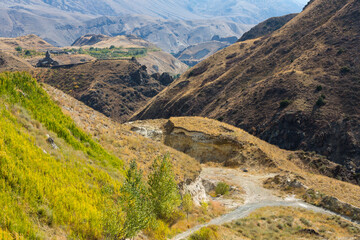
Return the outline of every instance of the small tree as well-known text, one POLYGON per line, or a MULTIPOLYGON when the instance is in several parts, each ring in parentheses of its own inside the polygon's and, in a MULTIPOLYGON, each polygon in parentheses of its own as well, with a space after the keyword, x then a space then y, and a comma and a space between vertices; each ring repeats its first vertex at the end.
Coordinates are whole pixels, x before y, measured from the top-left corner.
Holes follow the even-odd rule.
POLYGON ((190 193, 186 193, 183 198, 182 205, 183 210, 184 210, 187 215, 187 222, 189 217, 189 213, 191 213, 193 211, 194 205, 192 197, 190 193))
POLYGON ((19 46, 14 49, 18 52, 22 52, 22 47, 19 46))
POLYGON ((126 178, 124 183, 121 189, 121 199, 123 209, 126 214, 126 219, 123 228, 121 232, 122 237, 127 238, 131 238, 136 236, 138 232, 148 227, 152 219, 152 212, 151 203, 149 199, 149 195, 145 184, 142 179, 142 172, 137 170, 137 165, 135 161, 131 161, 130 166, 126 174, 126 178))
POLYGON ((112 45, 111 44, 110 49, 115 49, 115 47, 116 46, 112 45))
POLYGON ((162 158, 156 158, 152 166, 152 173, 150 174, 148 182, 150 187, 149 191, 153 206, 154 212, 159 219, 170 220, 173 214, 175 213, 181 202, 180 196, 175 179, 172 169, 172 166, 169 160, 169 156, 167 155, 162 158))

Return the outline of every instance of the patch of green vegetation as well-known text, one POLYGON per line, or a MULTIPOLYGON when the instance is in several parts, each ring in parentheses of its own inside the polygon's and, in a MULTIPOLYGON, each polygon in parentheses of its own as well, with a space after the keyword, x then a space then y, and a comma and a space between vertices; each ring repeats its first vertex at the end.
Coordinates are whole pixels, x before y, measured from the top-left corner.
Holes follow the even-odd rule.
POLYGON ((323 87, 320 85, 319 84, 316 88, 317 93, 318 92, 322 91, 323 87))
POLYGON ((24 58, 28 58, 36 56, 44 56, 45 54, 46 53, 35 51, 37 50, 33 50, 23 49, 23 48, 19 46, 20 47, 16 47, 15 49, 17 52, 17 56, 20 57, 24 58))
POLYGON ((158 49, 138 48, 130 48, 116 47, 113 45, 109 47, 111 48, 97 48, 91 47, 88 49, 78 48, 80 49, 71 48, 73 49, 64 49, 65 52, 70 52, 74 54, 86 54, 96 58, 105 60, 108 59, 126 59, 134 57, 137 58, 146 56, 149 51, 159 51, 158 49))
POLYGON ((351 70, 348 66, 347 66, 345 66, 341 68, 340 71, 341 74, 344 75, 352 71, 351 70))
POLYGON ((285 108, 291 104, 291 101, 287 99, 283 100, 280 102, 280 108, 283 108, 281 109, 285 108))
POLYGON ((326 100, 326 96, 325 95, 321 95, 318 99, 316 103, 316 105, 320 107, 326 105, 325 98, 326 100))
POLYGON ((219 239, 219 237, 218 232, 217 234, 218 228, 215 226, 211 226, 202 228, 201 229, 190 236, 189 240, 215 240, 219 239))
POLYGON ((216 187, 215 190, 216 195, 225 195, 229 192, 230 188, 229 185, 223 182, 219 182, 216 187))

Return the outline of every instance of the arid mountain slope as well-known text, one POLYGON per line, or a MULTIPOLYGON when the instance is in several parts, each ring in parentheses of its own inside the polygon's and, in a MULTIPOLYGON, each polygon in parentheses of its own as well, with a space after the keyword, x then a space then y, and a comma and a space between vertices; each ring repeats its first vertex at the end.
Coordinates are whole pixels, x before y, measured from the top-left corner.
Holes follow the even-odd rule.
POLYGON ((15 47, 20 47, 24 49, 33 50, 48 50, 55 49, 55 47, 39 37, 33 34, 28 35, 15 38, 0 38, 0 49, 3 51, 16 52, 15 47))
POLYGON ((32 69, 34 68, 28 63, 24 60, 16 57, 11 54, 10 54, 3 52, 0 51, 0 72, 7 71, 28 71, 32 69))
POLYGON ((70 116, 77 125, 86 132, 93 135, 105 149, 118 157, 128 163, 135 158, 146 176, 150 171, 151 165, 154 159, 160 155, 170 154, 173 161, 174 170, 178 182, 192 181, 198 177, 201 170, 199 162, 190 156, 158 142, 144 137, 130 130, 130 126, 122 124, 107 117, 101 113, 87 106, 82 102, 75 99, 62 91, 44 83, 44 88, 53 100, 61 107, 65 114, 70 116))
POLYGON ((289 14, 284 16, 278 17, 274 17, 260 23, 242 35, 242 36, 239 40, 239 42, 245 41, 251 39, 255 39, 271 33, 279 29, 295 17, 298 14, 289 14))
POLYGON ((134 112, 145 104, 149 100, 161 91, 168 84, 173 80, 169 77, 168 82, 164 82, 166 75, 161 76, 155 75, 153 77, 148 74, 145 67, 135 61, 125 60, 98 60, 98 61, 66 67, 67 66, 53 69, 39 70, 38 79, 55 87, 83 102, 87 105, 111 118, 121 121, 126 121, 134 112))
POLYGON ((268 36, 235 44, 221 51, 190 70, 155 98, 132 118, 134 119, 167 118, 171 116, 198 115, 218 119, 242 128, 271 143, 287 149, 301 149, 318 152, 338 163, 345 164, 350 170, 360 166, 360 66, 359 62, 360 42, 360 2, 356 0, 315 0, 301 13, 279 30, 268 36))

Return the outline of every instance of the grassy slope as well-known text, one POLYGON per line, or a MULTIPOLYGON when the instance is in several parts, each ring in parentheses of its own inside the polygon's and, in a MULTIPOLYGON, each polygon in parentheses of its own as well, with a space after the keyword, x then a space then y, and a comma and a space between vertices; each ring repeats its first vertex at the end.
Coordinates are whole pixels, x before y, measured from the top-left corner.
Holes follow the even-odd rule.
POLYGON ((335 216, 331 216, 302 209, 293 208, 287 207, 283 208, 277 207, 268 207, 257 210, 247 217, 233 222, 229 224, 225 224, 225 228, 223 228, 218 232, 226 232, 227 234, 225 239, 237 239, 237 237, 248 239, 345 239, 353 237, 360 233, 360 229, 354 225, 335 216))
POLYGON ((121 211, 116 205, 122 174, 123 162, 107 152, 88 135, 78 128, 70 118, 64 115, 60 109, 28 74, 22 73, 1 73, 0 78, 0 146, 0 209, 0 234, 6 234, 11 233, 13 237, 20 236, 30 239, 49 238, 54 229, 66 236, 87 239, 101 238, 111 233, 109 229, 114 229, 114 224, 119 224, 121 217, 121 211), (46 142, 45 133, 54 136, 55 143, 59 146, 59 150, 51 149, 46 142), (111 209, 111 213, 106 209, 111 209))
POLYGON ((131 125, 121 124, 111 119, 80 102, 63 92, 48 85, 44 84, 44 88, 52 98, 56 102, 62 107, 64 112, 72 118, 78 126, 98 139, 101 144, 105 149, 127 162, 133 159, 137 159, 139 165, 143 170, 146 175, 149 171, 153 159, 158 156, 170 153, 173 161, 174 172, 178 181, 184 181, 190 179, 194 179, 199 175, 201 168, 199 162, 190 156, 176 150, 163 144, 144 137, 131 131, 131 125))

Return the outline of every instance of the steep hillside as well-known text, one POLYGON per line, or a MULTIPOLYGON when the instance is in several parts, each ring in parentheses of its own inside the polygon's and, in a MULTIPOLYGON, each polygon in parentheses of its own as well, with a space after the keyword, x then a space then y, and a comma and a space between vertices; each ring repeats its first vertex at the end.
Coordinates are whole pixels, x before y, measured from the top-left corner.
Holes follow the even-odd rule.
MULTIPOLYGON (((160 92, 169 82, 164 81, 165 74, 162 77, 157 75, 151 76, 147 73, 146 68, 135 61, 127 60, 96 60, 98 61, 72 66, 38 71, 38 79, 55 87, 83 102, 87 105, 107 116, 122 122, 126 120, 149 100, 160 92)), ((168 80, 172 81, 170 75, 168 80)))
POLYGON ((249 30, 248 32, 244 33, 240 39, 238 41, 240 42, 252 39, 254 39, 270 34, 284 26, 287 23, 294 18, 297 14, 291 14, 279 17, 274 17, 260 23, 254 27, 249 30))
POLYGON ((0 208, 0 229, 12 234, 12 237, 22 239, 75 238, 102 238, 115 223, 108 213, 110 208, 120 217, 122 213, 115 200, 120 196, 118 192, 123 176, 123 161, 106 151, 89 135, 80 130, 69 117, 64 115, 60 109, 28 74, 16 73, 5 73, 0 75, 0 99, 1 103, 0 126, 0 208))
POLYGON ((0 51, 0 72, 7 71, 27 71, 33 69, 33 67, 28 63, 24 60, 7 53, 3 52, 0 51))
POLYGON ((44 88, 52 99, 61 106, 64 113, 70 116, 79 127, 88 133, 92 134, 101 144, 106 150, 112 153, 126 162, 136 159, 140 167, 146 175, 149 173, 153 160, 160 155, 170 154, 173 160, 174 171, 178 182, 188 182, 193 180, 198 177, 201 170, 199 162, 195 159, 170 147, 142 136, 132 131, 130 126, 122 124, 109 118, 79 101, 59 90, 46 84, 45 83, 44 88))
POLYGON ((115 47, 120 49, 118 50, 135 49, 146 49, 146 54, 138 58, 138 60, 141 64, 147 66, 148 73, 160 73, 167 72, 175 75, 184 73, 188 69, 187 65, 178 60, 170 54, 165 52, 161 50, 155 45, 138 37, 131 35, 121 35, 113 37, 108 36, 104 35, 88 34, 78 39, 71 45, 75 47, 80 47, 84 49, 95 48, 102 48, 100 49, 115 47))
POLYGON ((316 152, 326 156, 334 162, 344 164, 353 171, 360 166, 360 100, 359 96, 360 82, 359 56, 360 50, 360 5, 359 1, 326 0, 315 0, 301 13, 283 27, 269 36, 232 45, 209 58, 190 70, 161 93, 133 117, 133 119, 166 118, 171 116, 198 115, 218 119, 242 128, 271 143, 287 149, 302 149, 316 152))

